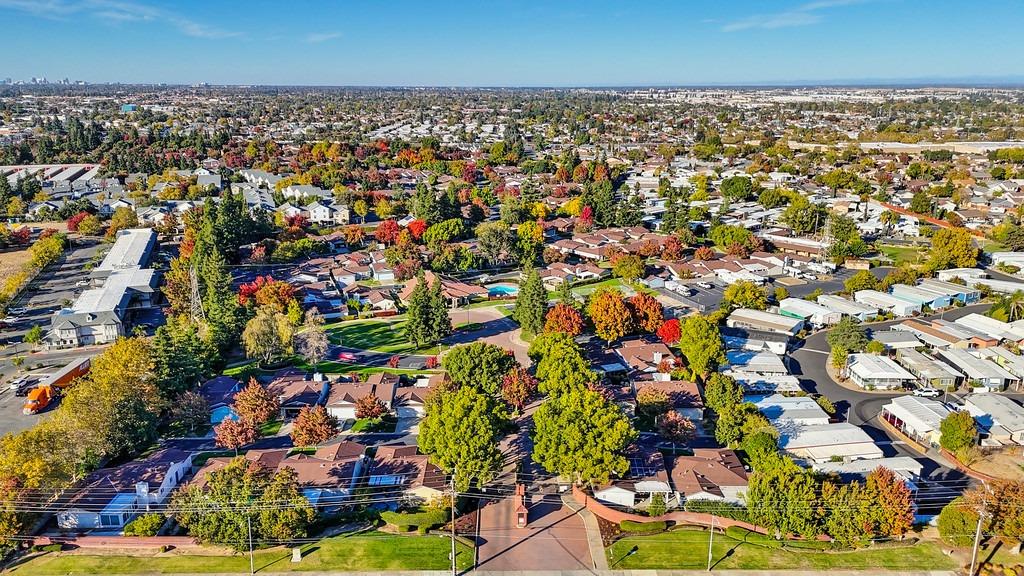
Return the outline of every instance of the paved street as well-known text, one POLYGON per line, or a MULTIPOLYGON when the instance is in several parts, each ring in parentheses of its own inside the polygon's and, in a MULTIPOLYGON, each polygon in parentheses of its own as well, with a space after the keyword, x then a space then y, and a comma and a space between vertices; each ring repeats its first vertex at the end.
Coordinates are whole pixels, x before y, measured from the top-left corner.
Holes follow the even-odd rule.
POLYGON ((590 570, 593 566, 585 526, 582 518, 560 502, 553 494, 546 497, 538 496, 529 504, 528 528, 515 527, 514 498, 507 498, 489 503, 480 510, 477 567, 482 570, 509 570, 516 571, 539 570, 590 570))
MULTIPOLYGON (((882 407, 893 398, 907 393, 861 391, 837 383, 828 374, 826 366, 830 359, 830 348, 827 341, 827 331, 820 331, 810 336, 800 343, 798 348, 787 355, 791 372, 800 377, 801 386, 809 392, 822 394, 832 400, 837 409, 837 415, 845 417, 850 423, 860 426, 878 443, 887 456, 909 456, 924 464, 924 481, 919 498, 921 504, 919 513, 937 512, 942 506, 970 484, 971 480, 952 468, 935 452, 924 456, 905 445, 899 438, 892 438, 878 422, 877 417, 882 407)), ((980 313, 988 308, 990 304, 978 304, 955 309, 923 318, 941 318, 953 320, 971 313, 980 313)), ((884 330, 904 320, 903 319, 868 324, 869 330, 884 330)))

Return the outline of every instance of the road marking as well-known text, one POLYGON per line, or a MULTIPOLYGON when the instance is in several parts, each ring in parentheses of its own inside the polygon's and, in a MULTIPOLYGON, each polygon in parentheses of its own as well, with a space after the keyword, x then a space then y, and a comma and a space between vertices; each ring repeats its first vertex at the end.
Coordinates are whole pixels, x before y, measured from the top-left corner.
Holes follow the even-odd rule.
POLYGON ((829 355, 832 353, 829 351, 825 351, 814 349, 804 348, 799 349, 795 352, 803 351, 821 354, 825 355, 829 355))

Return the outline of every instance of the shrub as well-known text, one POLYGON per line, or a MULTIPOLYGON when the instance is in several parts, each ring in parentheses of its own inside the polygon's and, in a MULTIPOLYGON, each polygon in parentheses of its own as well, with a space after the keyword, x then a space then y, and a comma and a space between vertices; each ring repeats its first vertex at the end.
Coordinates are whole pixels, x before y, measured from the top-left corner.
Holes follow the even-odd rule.
POLYGON ((416 528, 424 527, 428 529, 443 524, 448 521, 449 513, 447 509, 429 509, 412 512, 382 512, 380 517, 388 524, 396 527, 403 531, 407 531, 416 528))
POLYGON ((40 552, 61 552, 63 548, 61 543, 53 543, 53 544, 33 546, 33 551, 40 552))
POLYGON ((948 544, 961 547, 966 547, 972 544, 978 518, 977 514, 966 505, 962 498, 957 498, 943 508, 938 516, 937 525, 941 538, 948 544))
POLYGON ((664 521, 638 522, 629 520, 624 520, 620 522, 619 527, 622 532, 629 533, 653 533, 662 532, 667 529, 667 523, 664 521))
POLYGON ((164 516, 159 513, 152 513, 139 516, 127 524, 124 529, 124 536, 135 536, 148 537, 157 535, 165 520, 164 516))
POLYGON ((699 499, 686 500, 684 504, 684 510, 688 512, 703 513, 712 514, 720 517, 743 521, 748 521, 748 514, 746 509, 741 505, 729 502, 718 501, 699 499))

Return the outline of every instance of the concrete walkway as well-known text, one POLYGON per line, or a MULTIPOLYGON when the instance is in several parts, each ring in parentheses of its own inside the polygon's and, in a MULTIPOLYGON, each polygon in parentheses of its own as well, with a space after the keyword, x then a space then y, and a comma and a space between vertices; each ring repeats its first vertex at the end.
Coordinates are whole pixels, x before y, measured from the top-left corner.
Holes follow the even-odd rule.
MULTIPOLYGON (((461 575, 490 576, 705 576, 710 573, 704 570, 517 570, 508 571, 475 570, 459 572, 461 575)), ((736 570, 713 571, 734 576, 861 576, 873 575, 896 576, 959 576, 956 571, 889 571, 872 569, 868 570, 736 570)), ((422 571, 356 572, 315 572, 322 576, 451 576, 451 570, 426 570, 422 571)), ((176 573, 175 576, 237 576, 238 573, 212 573, 194 574, 176 573)), ((295 572, 261 572, 261 576, 295 576, 295 572)))
POLYGON ((565 492, 560 496, 563 504, 578 514, 583 520, 586 528, 587 538, 595 570, 601 572, 608 571, 609 567, 597 519, 592 512, 584 507, 574 498, 570 492, 565 492))

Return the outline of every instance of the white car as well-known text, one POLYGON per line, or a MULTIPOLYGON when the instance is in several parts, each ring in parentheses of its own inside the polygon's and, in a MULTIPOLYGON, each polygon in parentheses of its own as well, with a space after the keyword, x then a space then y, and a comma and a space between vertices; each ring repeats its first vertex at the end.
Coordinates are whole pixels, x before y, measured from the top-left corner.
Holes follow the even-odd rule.
POLYGON ((87 280, 81 280, 77 282, 76 282, 75 286, 78 287, 82 287, 89 286, 90 282, 87 280))
POLYGON ((20 315, 24 314, 28 311, 27 308, 21 307, 14 307, 8 309, 8 312, 13 315, 20 315))
POLYGON ((922 387, 914 390, 913 394, 918 397, 933 398, 940 396, 943 393, 939 390, 934 388, 928 387, 922 387))

